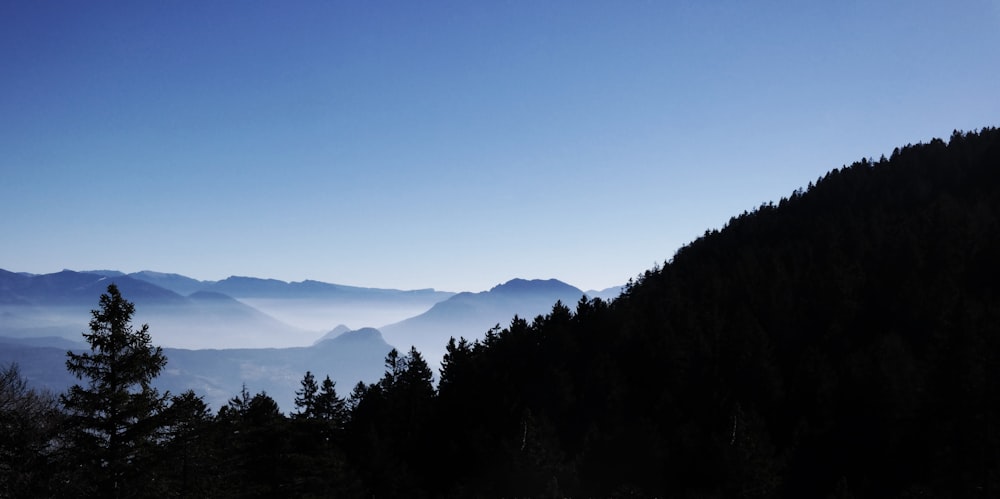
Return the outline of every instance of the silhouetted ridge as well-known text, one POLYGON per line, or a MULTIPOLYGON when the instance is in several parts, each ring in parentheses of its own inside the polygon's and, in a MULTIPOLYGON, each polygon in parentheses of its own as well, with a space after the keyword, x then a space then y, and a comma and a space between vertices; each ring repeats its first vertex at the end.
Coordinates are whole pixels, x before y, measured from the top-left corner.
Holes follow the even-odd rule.
POLYGON ((678 251, 670 261, 637 277, 614 302, 580 300, 574 311, 561 306, 536 321, 515 320, 483 341, 451 343, 443 365, 438 397, 440 422, 447 430, 434 440, 443 451, 435 462, 457 472, 428 488, 500 496, 539 496, 556 482, 564 496, 677 496, 890 497, 912 495, 972 497, 1000 487, 1000 434, 989 421, 1000 421, 999 384, 991 366, 1000 365, 1000 303, 995 276, 1000 274, 1000 131, 987 129, 902 148, 878 161, 865 160, 831 172, 789 197, 733 217, 723 229, 709 232, 678 251))

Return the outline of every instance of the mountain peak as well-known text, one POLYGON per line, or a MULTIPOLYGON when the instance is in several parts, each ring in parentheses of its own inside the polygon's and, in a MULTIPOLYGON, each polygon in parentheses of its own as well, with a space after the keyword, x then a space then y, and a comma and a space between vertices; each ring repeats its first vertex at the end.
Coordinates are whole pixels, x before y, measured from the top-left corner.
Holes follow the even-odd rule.
POLYGON ((343 334, 352 331, 349 327, 343 324, 340 324, 330 331, 325 334, 314 342, 313 345, 319 344, 319 343, 337 338, 343 334))
POLYGON ((348 344, 359 344, 363 343, 374 344, 385 344, 383 336, 379 330, 371 327, 366 327, 355 330, 351 330, 344 325, 340 325, 315 342, 312 346, 317 346, 321 345, 325 347, 334 346, 342 347, 348 344))
POLYGON ((582 293, 583 292, 570 285, 556 279, 549 279, 545 280, 539 279, 528 280, 519 278, 514 278, 502 284, 495 286, 488 291, 491 293, 527 293, 576 292, 582 293))

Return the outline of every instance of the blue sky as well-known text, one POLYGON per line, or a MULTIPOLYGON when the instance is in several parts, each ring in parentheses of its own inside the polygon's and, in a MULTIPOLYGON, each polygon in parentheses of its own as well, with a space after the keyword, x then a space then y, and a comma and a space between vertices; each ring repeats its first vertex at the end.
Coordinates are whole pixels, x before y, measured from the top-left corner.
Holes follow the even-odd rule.
POLYGON ((560 279, 585 289, 615 286, 672 256, 679 247, 744 210, 787 195, 831 169, 911 143, 1000 123, 1000 4, 997 0, 841 2, 550 1, 440 2, 334 0, 313 2, 185 1, 160 2, 0 2, 0 268, 39 273, 100 268, 175 272, 206 280, 242 275, 409 289, 482 290, 514 277, 560 279))

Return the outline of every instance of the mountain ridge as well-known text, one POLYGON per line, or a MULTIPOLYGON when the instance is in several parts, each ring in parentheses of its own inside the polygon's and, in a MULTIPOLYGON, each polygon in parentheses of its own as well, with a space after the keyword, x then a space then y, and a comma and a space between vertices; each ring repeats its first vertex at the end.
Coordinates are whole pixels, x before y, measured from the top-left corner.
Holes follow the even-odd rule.
POLYGON ((530 317, 546 313, 558 302, 573 304, 585 295, 580 289, 556 279, 527 279, 515 278, 493 287, 489 290, 476 293, 462 292, 438 303, 422 314, 379 328, 388 342, 399 347, 404 351, 413 346, 419 350, 432 368, 439 364, 445 352, 445 346, 451 337, 473 339, 481 338, 487 331, 499 324, 506 324, 513 316, 530 317))

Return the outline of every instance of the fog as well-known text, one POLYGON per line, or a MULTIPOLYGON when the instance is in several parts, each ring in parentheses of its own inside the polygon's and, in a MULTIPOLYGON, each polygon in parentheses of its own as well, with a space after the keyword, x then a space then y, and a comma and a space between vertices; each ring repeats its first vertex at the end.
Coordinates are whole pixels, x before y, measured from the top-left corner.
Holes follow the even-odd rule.
POLYGON ((367 327, 379 328, 423 313, 430 309, 433 303, 381 303, 377 304, 360 302, 346 303, 329 300, 301 299, 273 299, 239 298, 240 302, 255 308, 282 322, 315 334, 314 341, 339 325, 344 325, 352 329, 367 327))
MULTIPOLYGON (((335 303, 330 300, 290 299, 240 299, 237 308, 230 302, 202 302, 186 307, 137 306, 132 325, 137 329, 143 324, 149 324, 153 343, 162 347, 190 349, 261 348, 280 348, 310 346, 340 324, 352 329, 384 326, 421 314, 431 307, 426 304, 409 304, 335 303)), ((55 336, 74 341, 83 341, 82 333, 89 331, 90 308, 82 306, 49 307, 13 306, 0 306, 0 336, 31 337, 55 336)))

